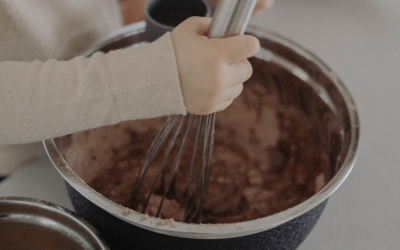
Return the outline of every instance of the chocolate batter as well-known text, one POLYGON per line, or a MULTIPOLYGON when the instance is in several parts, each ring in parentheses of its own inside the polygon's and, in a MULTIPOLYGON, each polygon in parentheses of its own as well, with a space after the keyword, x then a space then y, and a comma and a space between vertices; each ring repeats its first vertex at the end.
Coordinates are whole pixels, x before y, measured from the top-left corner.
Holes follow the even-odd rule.
MULTIPOLYGON (((303 82, 285 70, 267 62, 257 59, 251 59, 254 69, 254 75, 246 84, 243 92, 226 111, 217 113, 214 149, 209 183, 201 218, 197 217, 192 222, 213 223, 231 223, 252 220, 281 212, 306 200, 322 189, 335 173, 337 151, 341 144, 338 123, 334 114, 320 98, 303 82)), ((142 212, 143 203, 150 189, 152 181, 158 172, 162 157, 158 157, 146 176, 146 181, 140 191, 131 196, 143 157, 166 118, 157 118, 146 120, 125 122, 115 125, 71 135, 68 140, 65 158, 76 173, 94 189, 111 200, 122 205, 142 212)), ((161 210, 161 218, 183 221, 186 192, 186 178, 190 164, 193 136, 186 147, 188 151, 183 155, 180 168, 161 210)), ((156 185, 145 213, 152 216, 156 214, 169 173, 164 171, 161 179, 156 185)), ((199 169, 197 166, 191 190, 195 189, 199 169)))

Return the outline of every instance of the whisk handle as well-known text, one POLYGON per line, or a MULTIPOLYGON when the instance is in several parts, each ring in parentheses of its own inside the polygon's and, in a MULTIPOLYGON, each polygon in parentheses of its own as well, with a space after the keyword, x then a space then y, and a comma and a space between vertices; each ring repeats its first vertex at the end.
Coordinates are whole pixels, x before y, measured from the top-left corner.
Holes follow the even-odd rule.
POLYGON ((244 33, 252 13, 256 4, 257 0, 219 0, 217 7, 213 16, 209 34, 208 36, 211 38, 217 38, 228 37, 238 35, 243 35, 244 33))

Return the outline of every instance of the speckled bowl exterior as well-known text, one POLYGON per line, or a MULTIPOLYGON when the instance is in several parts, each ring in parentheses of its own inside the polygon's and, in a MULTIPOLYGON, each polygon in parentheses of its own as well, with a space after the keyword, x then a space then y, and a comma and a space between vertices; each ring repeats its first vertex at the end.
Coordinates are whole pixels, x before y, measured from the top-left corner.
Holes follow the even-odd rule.
POLYGON ((274 228, 265 231, 250 235, 239 237, 223 239, 197 239, 183 238, 156 233, 133 225, 114 216, 94 204, 84 197, 67 183, 68 191, 75 209, 80 217, 84 218, 92 224, 96 228, 111 247, 111 249, 122 250, 134 249, 149 250, 161 249, 200 250, 256 250, 260 249, 271 250, 287 250, 296 249, 303 241, 311 231, 320 217, 328 200, 326 200, 311 210, 302 215, 274 228))

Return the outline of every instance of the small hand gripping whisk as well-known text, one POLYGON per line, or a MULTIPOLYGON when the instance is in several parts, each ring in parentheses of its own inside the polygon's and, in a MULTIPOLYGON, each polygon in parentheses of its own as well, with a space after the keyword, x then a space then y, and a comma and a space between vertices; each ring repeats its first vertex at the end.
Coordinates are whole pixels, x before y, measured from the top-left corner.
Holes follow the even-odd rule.
MULTIPOLYGON (((132 202, 131 207, 142 213, 146 213, 151 197, 156 194, 162 198, 157 200, 158 204, 155 216, 159 217, 165 200, 170 194, 171 189, 177 189, 173 184, 180 166, 182 155, 185 155, 184 151, 188 151, 191 158, 190 164, 186 161, 187 166, 186 185, 180 191, 184 193, 180 206, 184 208, 183 222, 201 222, 201 217, 211 169, 211 162, 214 138, 215 113, 209 115, 203 116, 194 115, 190 114, 185 116, 179 115, 174 115, 170 116, 156 137, 145 156, 140 169, 133 189, 131 198, 132 202), (149 174, 150 165, 161 162, 155 173, 149 174), (156 160, 160 152, 164 153, 161 160, 156 160), (186 141, 193 141, 193 145, 186 146, 186 141), (193 124, 197 125, 197 129, 192 130, 193 124), (174 159, 170 156, 175 153, 176 155, 174 159), (163 143, 169 138, 167 145, 163 143), (191 187, 195 181, 196 185, 191 187), (147 176, 152 175, 152 178, 147 176)), ((209 38, 220 38, 244 34, 245 29, 256 4, 257 0, 219 0, 215 13, 213 17, 209 34, 209 38)))

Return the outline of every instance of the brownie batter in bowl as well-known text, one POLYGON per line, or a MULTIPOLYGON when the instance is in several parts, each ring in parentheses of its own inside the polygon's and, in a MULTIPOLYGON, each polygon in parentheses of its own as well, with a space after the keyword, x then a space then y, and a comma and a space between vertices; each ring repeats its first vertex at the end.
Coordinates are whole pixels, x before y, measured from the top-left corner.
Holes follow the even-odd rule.
MULTIPOLYGON (((253 77, 246 83, 243 93, 225 111, 217 113, 214 149, 210 179, 203 209, 202 223, 228 223, 252 220, 281 212, 306 200, 323 188, 333 175, 335 166, 329 163, 329 153, 332 149, 332 138, 341 144, 339 134, 340 128, 334 114, 307 85, 271 63, 254 58, 252 62, 254 69, 253 77), (307 104, 301 102, 299 95, 307 96, 307 104)), ((141 212, 141 207, 159 170, 161 156, 157 159, 146 175, 141 197, 133 197, 142 201, 135 205, 131 196, 144 155, 164 122, 164 117, 139 121, 131 121, 107 127, 70 135, 71 144, 65 154, 66 161, 89 186, 114 202, 141 212)), ((161 218, 183 222, 186 181, 190 163, 193 141, 189 141, 180 168, 161 211, 161 218)), ((152 217, 156 214, 170 172, 168 168, 151 197, 146 213, 152 217)), ((195 188, 196 178, 192 182, 192 189, 195 188)))
MULTIPOLYGON (((258 244, 276 249, 291 249, 301 243, 318 220, 328 197, 341 185, 353 167, 358 141, 358 117, 352 98, 333 72, 313 55, 301 47, 279 36, 255 27, 249 27, 247 32, 259 38, 262 47, 260 53, 250 60, 253 66, 253 76, 244 85, 243 93, 224 111, 217 113, 216 120, 214 148, 209 183, 201 218, 193 218, 190 223, 183 223, 188 170, 190 166, 192 137, 187 144, 188 154, 183 155, 180 167, 161 210, 160 218, 154 218, 170 171, 165 171, 157 184, 146 211, 142 214, 143 202, 150 189, 150 184, 157 173, 161 159, 157 158, 146 176, 147 181, 139 193, 132 197, 132 190, 135 184, 142 159, 165 121, 166 117, 135 121, 129 121, 44 141, 45 146, 55 166, 67 181, 72 200, 77 212, 104 233, 113 234, 109 241, 122 242, 144 249, 154 249, 159 245, 177 244, 184 249, 214 249, 257 249, 258 244), (128 232, 138 238, 157 237, 157 241, 130 242, 128 232), (114 222, 102 222, 102 217, 113 218, 114 222), (252 243, 250 248, 246 245, 249 239, 252 243), (178 242, 174 236, 180 237, 178 242)), ((86 55, 100 50, 105 52, 135 44, 144 44, 144 23, 137 23, 108 40, 102 42, 86 55)), ((195 189, 199 169, 197 167, 190 189, 195 189)))

